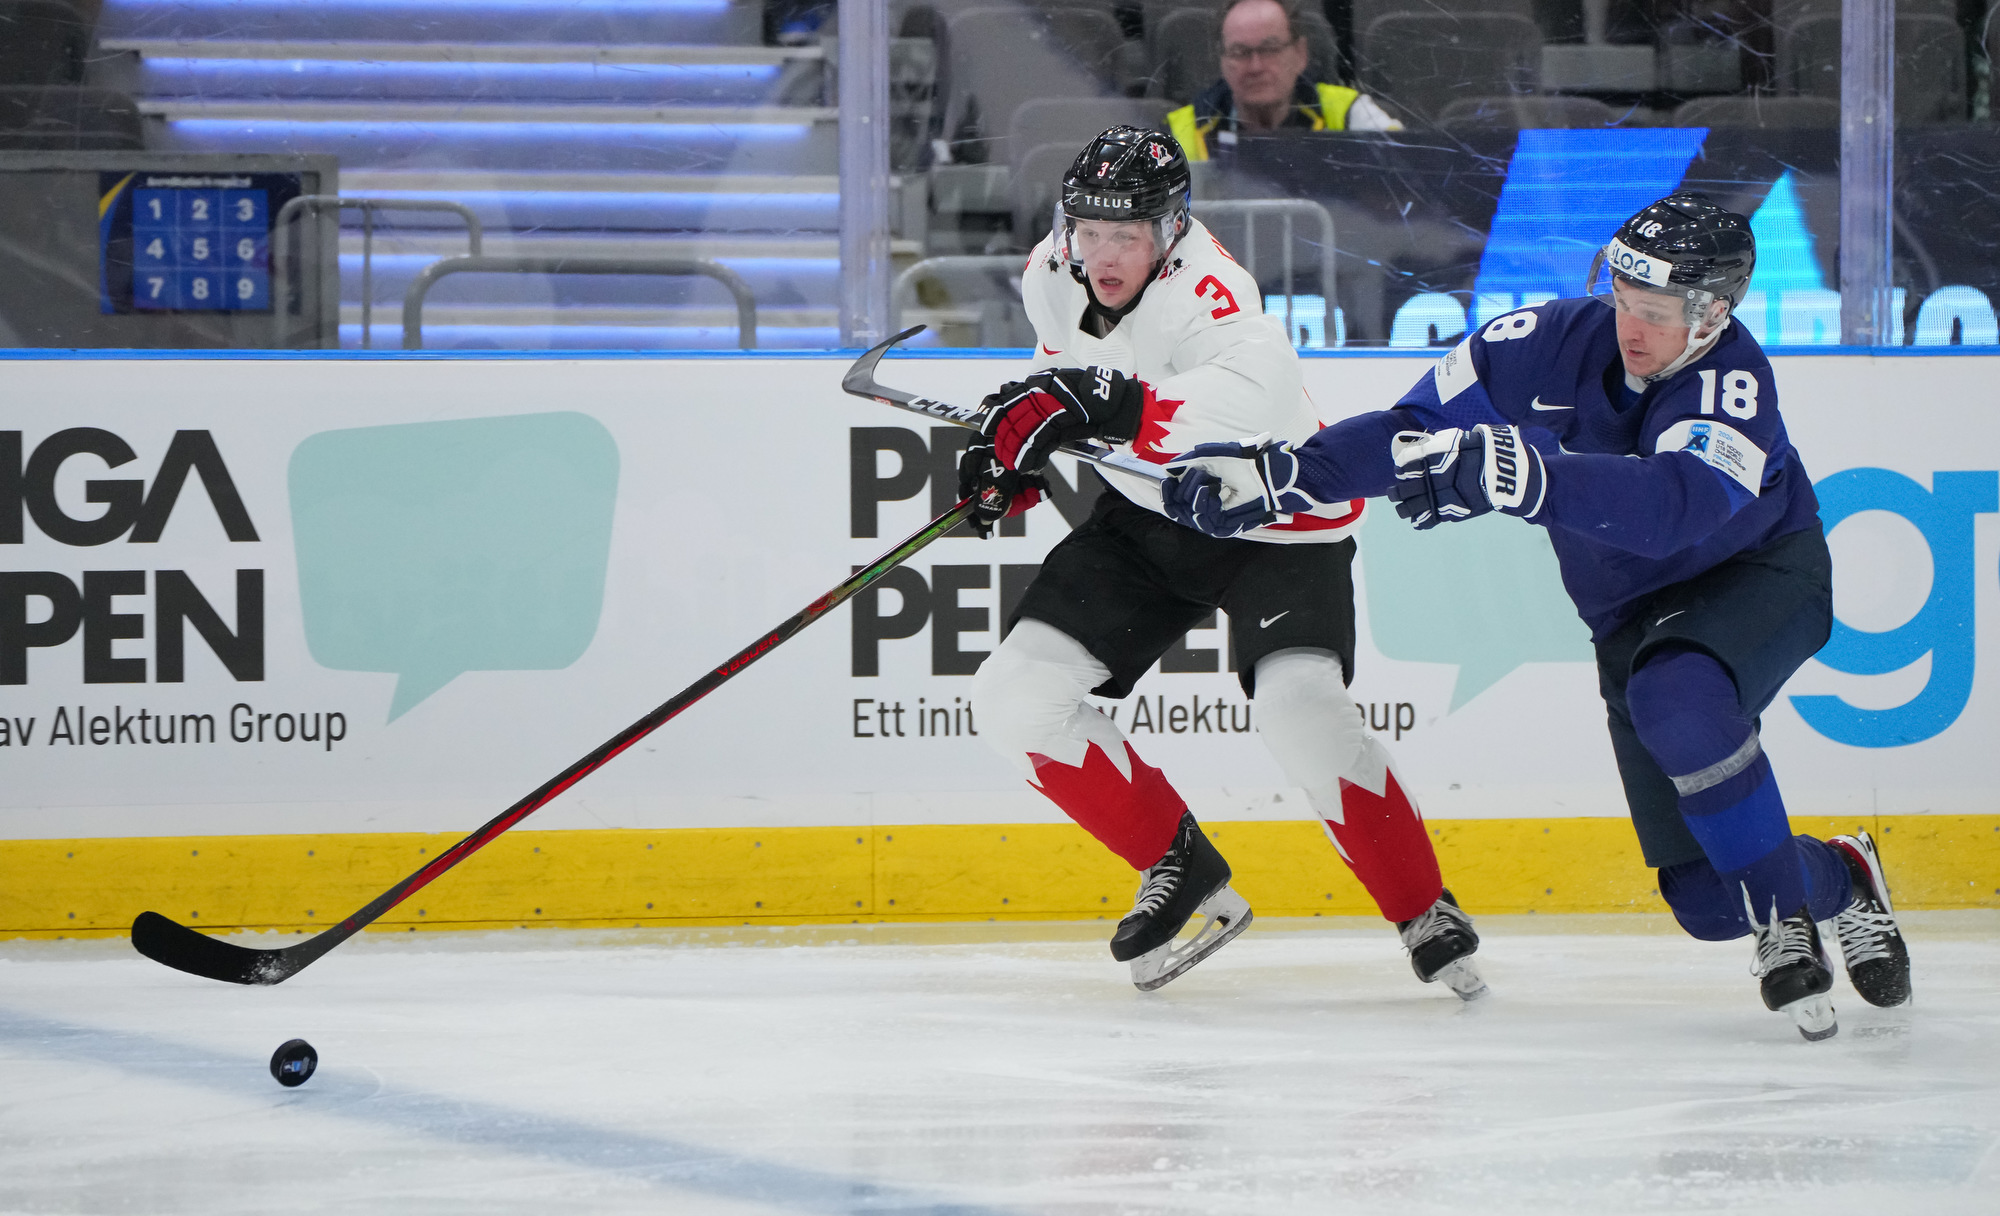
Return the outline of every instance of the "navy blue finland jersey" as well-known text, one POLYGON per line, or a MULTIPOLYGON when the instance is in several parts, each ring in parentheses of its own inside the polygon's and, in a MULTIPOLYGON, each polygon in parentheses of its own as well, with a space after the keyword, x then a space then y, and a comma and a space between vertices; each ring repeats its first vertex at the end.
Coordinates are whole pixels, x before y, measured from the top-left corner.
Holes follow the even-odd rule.
POLYGON ((1398 431, 1512 424, 1545 456, 1547 488, 1544 504, 1531 521, 1548 527, 1566 587, 1595 640, 1629 619, 1643 597, 1794 532, 1818 525, 1816 496, 1779 415, 1776 378, 1758 342, 1733 322, 1701 358, 1633 398, 1626 390, 1612 309, 1592 298, 1555 301, 1509 313, 1481 327, 1445 357, 1390 409, 1349 419, 1322 430, 1299 450, 1301 485, 1321 501, 1383 495, 1396 479, 1390 442, 1398 431))

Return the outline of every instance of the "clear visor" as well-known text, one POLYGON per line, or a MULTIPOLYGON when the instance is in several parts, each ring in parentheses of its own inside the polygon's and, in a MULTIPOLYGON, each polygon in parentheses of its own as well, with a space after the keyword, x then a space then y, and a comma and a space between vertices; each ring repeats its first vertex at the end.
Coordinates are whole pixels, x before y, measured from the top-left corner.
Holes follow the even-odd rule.
POLYGON ((1605 251, 1601 250, 1591 265, 1586 294, 1646 323, 1659 326, 1697 328, 1716 319, 1714 306, 1719 298, 1713 293, 1705 290, 1675 287, 1658 287, 1613 269, 1605 251))
POLYGON ((1072 217, 1057 203, 1052 220, 1056 255, 1076 266, 1081 266, 1089 257, 1103 249, 1124 250, 1141 248, 1150 242, 1152 260, 1162 260, 1182 233, 1184 212, 1178 209, 1167 215, 1144 221, 1114 221, 1072 217))

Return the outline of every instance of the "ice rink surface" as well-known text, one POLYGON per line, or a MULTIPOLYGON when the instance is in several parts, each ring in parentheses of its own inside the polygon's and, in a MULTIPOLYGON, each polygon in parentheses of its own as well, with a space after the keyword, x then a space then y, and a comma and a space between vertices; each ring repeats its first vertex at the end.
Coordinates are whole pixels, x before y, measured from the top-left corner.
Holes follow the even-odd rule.
POLYGON ((1357 921, 1266 922, 1160 993, 1136 993, 1103 947, 1109 923, 364 935, 276 989, 243 989, 182 976, 136 956, 124 940, 0 943, 0 1213, 955 1213, 1679 1213, 1996 1213, 2000 1199, 2000 913, 1906 916, 1915 958, 1915 1005, 1873 1010, 1838 981, 1839 1037, 1812 1045, 1758 1002, 1748 943, 1694 943, 1650 918, 1484 918, 1482 959, 1495 995, 1472 1007, 1414 980, 1390 929, 1357 921), (279 1088, 266 1068, 275 1047, 298 1036, 317 1046, 321 1068, 303 1088, 279 1088))

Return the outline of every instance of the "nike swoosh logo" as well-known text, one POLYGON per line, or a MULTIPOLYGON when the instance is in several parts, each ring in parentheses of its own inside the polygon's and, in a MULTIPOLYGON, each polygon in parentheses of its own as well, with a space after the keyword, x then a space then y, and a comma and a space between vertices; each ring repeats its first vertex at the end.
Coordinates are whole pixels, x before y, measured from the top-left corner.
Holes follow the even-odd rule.
POLYGON ((1062 352, 1048 349, 1044 343, 1041 347, 1042 353, 1051 356, 1060 356, 1062 352))
POLYGON ((1267 628, 1287 614, 1292 610, 1287 610, 1272 617, 1260 620, 1260 628, 1267 628))
POLYGON ((1538 395, 1531 401, 1531 409, 1535 411, 1556 411, 1573 409, 1573 406, 1549 405, 1544 404, 1538 395))
POLYGON ((1663 624, 1674 617, 1684 614, 1685 610, 1679 610, 1675 612, 1659 618, 1655 623, 1655 628, 1663 624))

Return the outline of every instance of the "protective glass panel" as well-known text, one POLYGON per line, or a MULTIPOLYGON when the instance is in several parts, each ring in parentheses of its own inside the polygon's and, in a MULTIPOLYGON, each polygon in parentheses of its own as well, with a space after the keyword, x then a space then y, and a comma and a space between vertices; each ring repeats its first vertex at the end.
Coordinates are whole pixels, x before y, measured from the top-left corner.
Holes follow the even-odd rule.
MULTIPOLYGON (((1028 345, 1010 267, 1042 235, 1061 173, 1091 132, 1120 120, 1172 131, 1194 159, 1196 214, 1251 271, 1301 348, 1444 346, 1473 325, 1536 300, 1583 294, 1591 260, 1623 218, 1676 189, 1696 189, 1751 219, 1761 250, 1758 269, 1737 315, 1768 346, 1840 343, 1842 17, 1839 0, 1426 0, 1334 0, 1282 6, 1274 1, 1112 0, 1108 21, 1085 22, 1082 0, 1073 7, 934 1, 912 7, 900 30, 934 35, 939 65, 923 263, 901 271, 890 329, 925 321, 929 340, 964 345, 1028 345)), ((2000 210, 1991 206, 2000 157, 1987 99, 1985 42, 1997 37, 1984 0, 1905 0, 1896 7, 1894 306, 1908 321, 1885 342, 1987 341, 2000 210)))
MULTIPOLYGON (((838 175, 827 4, 745 0, 0 0, 0 342, 17 346, 518 349, 825 347, 836 341, 838 175)), ((928 45, 896 52, 919 95, 929 89, 928 45)))
POLYGON ((2000 129, 1993 120, 1991 59, 2000 46, 2000 6, 1985 0, 1905 2, 1895 8, 1893 200, 1890 269, 1892 288, 1890 344, 1916 347, 1995 346, 2000 340, 1995 308, 2000 306, 2000 129))
MULTIPOLYGON (((834 0, 0 0, 0 344, 19 346, 513 349, 824 348, 842 340, 840 35, 834 0)), ((1254 275, 1301 348, 1433 346, 1522 303, 1582 293, 1590 260, 1620 219, 1677 187, 1700 189, 1753 219, 1762 256, 1739 317, 1769 345, 1840 341, 1842 22, 1838 0, 961 0, 884 0, 887 43, 855 48, 886 72, 888 315, 848 317, 855 335, 929 325, 919 343, 1018 348, 1033 344, 1017 281, 1027 251, 1046 234, 1062 174, 1088 136, 1121 121, 1173 132, 1193 158, 1196 215, 1254 275)), ((2000 136, 1991 122, 1989 54, 2000 34, 1984 0, 1901 0, 1895 7, 1893 331, 1883 340, 1922 345, 1999 342, 2000 136)))

